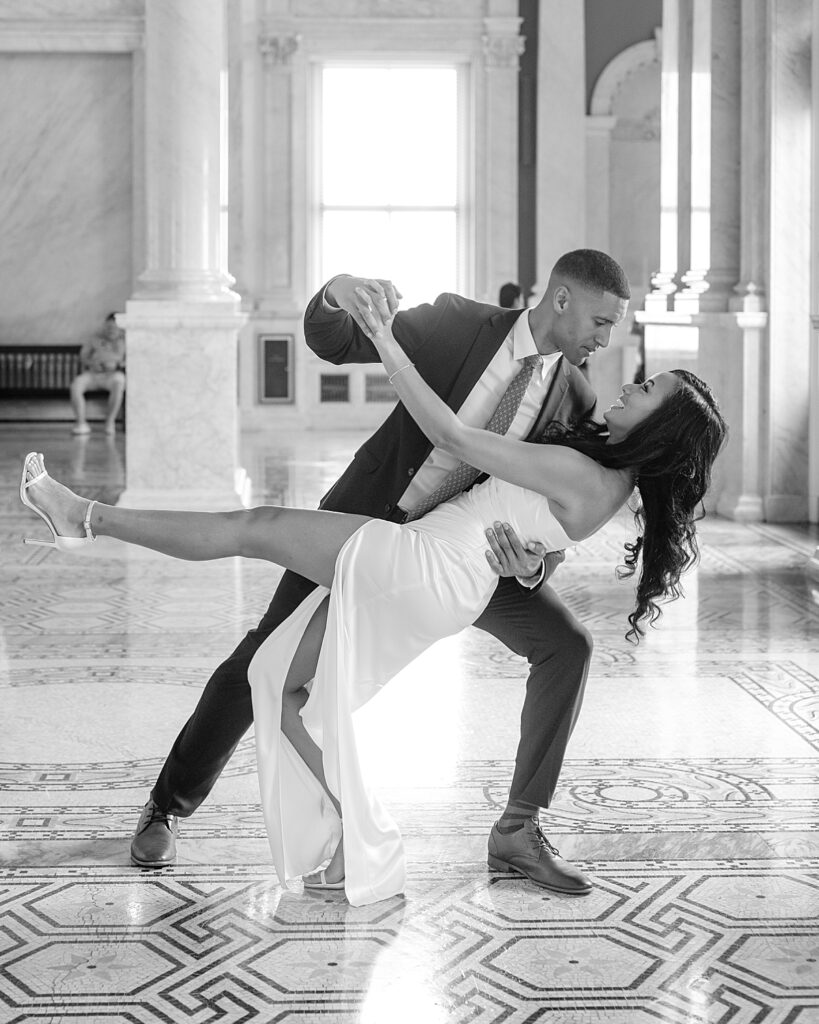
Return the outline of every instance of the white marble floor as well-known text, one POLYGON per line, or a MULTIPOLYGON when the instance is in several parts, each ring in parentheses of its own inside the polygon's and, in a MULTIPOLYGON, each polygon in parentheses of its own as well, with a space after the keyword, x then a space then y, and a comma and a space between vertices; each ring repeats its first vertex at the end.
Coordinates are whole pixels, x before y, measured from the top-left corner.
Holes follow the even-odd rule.
MULTIPOLYGON (((76 439, 56 425, 0 428, 0 691, 3 722, 0 762, 0 1022, 221 1022, 457 1024, 587 1024, 817 1024, 819 1018, 819 605, 802 569, 817 540, 808 528, 766 528, 709 519, 702 523, 703 563, 688 581, 686 600, 669 607, 659 630, 637 650, 622 639, 631 590, 613 577, 629 522, 622 519, 568 558, 554 582, 597 640, 585 707, 571 744, 559 796, 544 822, 551 839, 595 878, 594 894, 582 900, 563 898, 486 870, 486 837, 510 779, 525 666, 476 629, 438 645, 366 708, 366 758, 406 836, 410 873, 406 898, 354 910, 338 895, 283 891, 273 877, 258 803, 252 737, 244 739, 207 803, 182 825, 179 865, 156 873, 129 866, 129 834, 166 753, 212 668, 262 613, 280 573, 275 567, 232 560, 191 565, 101 542, 82 560, 18 543, 25 532, 41 529, 17 502, 19 460, 29 448, 43 450, 54 473, 93 496, 113 498, 123 486, 123 437, 76 439)), ((360 436, 315 434, 292 438, 245 437, 242 456, 256 486, 256 500, 312 505, 356 449, 360 436)))

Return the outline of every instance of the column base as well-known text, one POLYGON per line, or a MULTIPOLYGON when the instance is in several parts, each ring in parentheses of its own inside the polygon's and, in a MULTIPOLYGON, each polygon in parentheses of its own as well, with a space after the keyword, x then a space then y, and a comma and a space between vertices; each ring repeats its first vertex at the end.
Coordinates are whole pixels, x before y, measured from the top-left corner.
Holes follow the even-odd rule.
POLYGON ((174 491, 128 489, 121 494, 116 504, 124 508, 147 510, 196 511, 215 512, 232 511, 243 506, 240 495, 236 492, 174 491))
POLYGON ((238 311, 238 298, 227 302, 184 302, 130 300, 121 319, 126 329, 127 375, 126 490, 120 502, 138 507, 222 510, 239 507, 246 492, 246 473, 238 466, 237 335, 246 317, 238 311))
POLYGON ((152 509, 191 511, 206 511, 221 512, 249 506, 251 499, 251 479, 241 466, 235 472, 235 488, 217 489, 174 489, 127 487, 120 496, 116 504, 122 507, 147 510, 152 509))
POLYGON ((739 522, 763 522, 765 518, 763 499, 758 495, 743 494, 738 496, 734 495, 720 496, 717 505, 718 514, 739 522))

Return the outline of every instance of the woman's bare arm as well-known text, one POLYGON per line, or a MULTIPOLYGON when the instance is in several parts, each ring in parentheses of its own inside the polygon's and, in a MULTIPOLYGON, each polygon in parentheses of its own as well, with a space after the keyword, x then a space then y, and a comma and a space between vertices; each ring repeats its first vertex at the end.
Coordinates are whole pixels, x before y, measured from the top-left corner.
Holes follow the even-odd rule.
POLYGON ((486 473, 542 494, 563 508, 572 518, 583 509, 598 506, 601 514, 611 508, 606 518, 623 502, 623 491, 619 474, 604 468, 590 458, 569 448, 556 445, 537 445, 465 425, 425 382, 396 341, 388 325, 372 334, 373 341, 399 398, 433 444, 486 473))

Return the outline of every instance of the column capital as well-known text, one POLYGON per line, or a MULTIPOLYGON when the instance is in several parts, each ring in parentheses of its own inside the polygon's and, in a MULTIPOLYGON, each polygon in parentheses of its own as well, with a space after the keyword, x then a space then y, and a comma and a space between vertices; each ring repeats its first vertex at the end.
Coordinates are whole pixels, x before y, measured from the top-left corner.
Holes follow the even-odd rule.
POLYGON ((302 38, 301 34, 295 32, 291 33, 269 34, 262 34, 259 39, 259 47, 266 67, 290 65, 293 55, 300 49, 302 38))
POLYGON ((525 37, 519 33, 523 18, 518 17, 486 17, 484 21, 484 33, 482 40, 486 68, 504 68, 517 71, 519 67, 519 57, 523 54, 525 47, 525 37))

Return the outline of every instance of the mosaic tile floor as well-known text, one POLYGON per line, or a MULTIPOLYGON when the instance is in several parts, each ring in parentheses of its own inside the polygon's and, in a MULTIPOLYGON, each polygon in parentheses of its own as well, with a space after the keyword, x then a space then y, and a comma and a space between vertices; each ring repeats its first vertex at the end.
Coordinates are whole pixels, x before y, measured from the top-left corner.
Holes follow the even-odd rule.
MULTIPOLYGON (((45 451, 51 469, 91 496, 113 498, 123 484, 123 438, 71 439, 63 425, 0 427, 0 515, 2 747, 0 751, 0 1023, 55 1022, 236 1024, 246 1021, 352 1024, 592 1024, 819 1024, 819 610, 802 569, 817 540, 809 529, 742 526, 711 518, 702 525, 703 559, 684 600, 669 608, 660 629, 637 652, 622 639, 630 589, 612 575, 629 523, 620 520, 569 557, 554 581, 597 642, 585 709, 573 738, 558 799, 545 820, 549 837, 596 880, 591 897, 564 899, 486 870, 485 841, 510 777, 525 670, 520 660, 474 629, 435 647, 364 710, 366 760, 406 836, 410 874, 406 897, 355 910, 340 895, 281 890, 273 878, 257 797, 252 737, 242 742, 210 799, 182 828, 179 865, 156 873, 129 867, 128 843, 139 809, 206 676, 264 609, 280 572, 275 567, 232 561, 194 566, 100 542, 82 561, 18 543, 31 524, 16 498, 19 458, 32 447, 45 451)), ((312 505, 361 441, 352 434, 243 439, 243 459, 256 485, 255 499, 312 505)))

